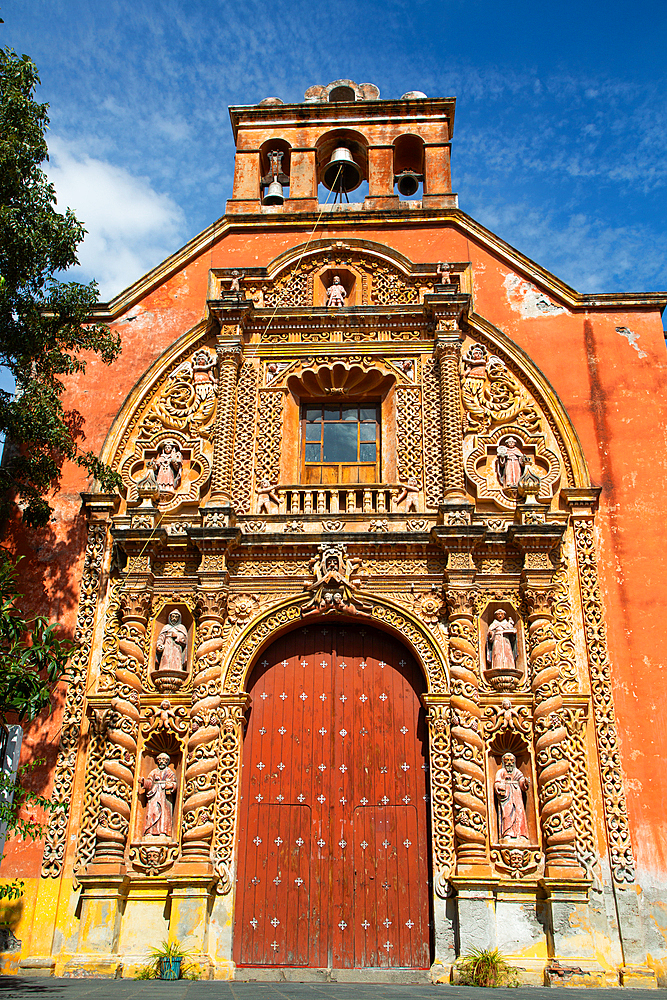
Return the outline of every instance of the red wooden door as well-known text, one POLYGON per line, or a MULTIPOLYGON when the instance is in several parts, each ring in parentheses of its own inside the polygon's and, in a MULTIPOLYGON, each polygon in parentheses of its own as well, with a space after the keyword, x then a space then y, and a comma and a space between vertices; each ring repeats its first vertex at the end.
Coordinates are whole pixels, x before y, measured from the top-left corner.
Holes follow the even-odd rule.
POLYGON ((245 738, 241 788, 234 956, 237 965, 428 968, 430 964, 427 810, 427 731, 418 693, 424 688, 421 672, 406 648, 386 634, 366 626, 325 622, 291 631, 272 644, 255 667, 247 687, 253 701, 245 738))

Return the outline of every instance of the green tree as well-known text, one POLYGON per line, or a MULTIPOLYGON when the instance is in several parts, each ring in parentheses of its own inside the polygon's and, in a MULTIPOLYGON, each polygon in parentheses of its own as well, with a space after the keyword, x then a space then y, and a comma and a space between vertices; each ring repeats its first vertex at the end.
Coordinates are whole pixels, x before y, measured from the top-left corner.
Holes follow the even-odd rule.
POLYGON ((20 509, 24 523, 34 528, 46 525, 53 511, 46 496, 58 486, 64 460, 75 462, 108 489, 118 484, 118 477, 91 452, 82 449, 82 421, 78 412, 64 409, 62 398, 65 377, 85 371, 85 353, 93 352, 109 365, 120 351, 119 337, 102 324, 88 321, 98 298, 98 285, 59 280, 58 276, 77 263, 77 249, 86 231, 69 208, 62 214, 56 211, 56 195, 41 166, 49 159, 45 134, 48 127, 48 105, 35 101, 35 90, 40 81, 37 70, 30 59, 6 48, 0 50, 0 361, 16 379, 16 396, 0 390, 0 432, 10 444, 0 468, 0 518, 20 509))
MULTIPOLYGON (((17 567, 6 554, 0 551, 0 662, 0 721, 4 726, 8 721, 31 722, 45 707, 50 706, 53 686, 63 674, 74 644, 58 635, 58 626, 43 616, 26 616, 19 606, 21 595, 17 593, 17 567)), ((19 768, 18 777, 0 771, 0 828, 21 838, 34 840, 44 836, 44 826, 35 819, 34 808, 47 812, 57 810, 60 806, 31 790, 29 786, 30 773, 42 763, 34 761, 19 768)), ((18 898, 23 892, 23 882, 19 879, 0 885, 0 898, 18 898)))

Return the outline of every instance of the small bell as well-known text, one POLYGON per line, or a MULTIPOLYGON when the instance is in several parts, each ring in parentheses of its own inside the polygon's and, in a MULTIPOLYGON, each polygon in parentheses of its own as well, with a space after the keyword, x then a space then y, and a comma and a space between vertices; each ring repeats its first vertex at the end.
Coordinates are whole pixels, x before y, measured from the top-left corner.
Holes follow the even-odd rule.
POLYGON ((361 182, 361 173, 348 148, 344 147, 337 147, 334 152, 330 161, 324 171, 322 181, 327 188, 336 192, 347 192, 356 188, 361 182))
POLYGON ((421 176, 411 170, 405 170, 396 176, 396 181, 399 193, 405 197, 410 197, 417 192, 421 178, 421 176))
POLYGON ((278 180, 274 179, 269 185, 264 196, 263 201, 263 205, 282 205, 284 201, 283 189, 282 185, 278 180))

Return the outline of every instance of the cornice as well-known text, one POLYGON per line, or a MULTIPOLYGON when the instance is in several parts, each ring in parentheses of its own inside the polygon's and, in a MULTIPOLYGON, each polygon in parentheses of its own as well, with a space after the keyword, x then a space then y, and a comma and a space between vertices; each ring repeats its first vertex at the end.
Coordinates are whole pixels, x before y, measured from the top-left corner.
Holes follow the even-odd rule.
POLYGON ((320 124, 340 128, 350 127, 351 122, 361 127, 365 124, 383 124, 403 120, 407 123, 424 122, 430 123, 446 120, 449 124, 449 136, 453 134, 456 98, 427 99, 414 100, 388 100, 341 102, 330 103, 325 101, 308 103, 273 105, 231 106, 229 111, 235 143, 239 127, 250 127, 265 128, 275 124, 283 128, 287 126, 312 126, 320 124))
MULTIPOLYGON (((572 311, 599 311, 664 310, 667 305, 667 291, 655 292, 580 293, 505 241, 458 208, 371 212, 363 210, 327 216, 326 225, 332 242, 346 230, 376 229, 383 224, 389 229, 398 228, 452 227, 479 244, 572 311)), ((320 213, 293 213, 269 214, 257 213, 244 215, 226 215, 214 222, 177 251, 107 303, 101 303, 91 312, 91 321, 113 322, 154 289, 229 234, 263 230, 267 232, 286 229, 310 233, 321 218, 320 213)), ((269 263, 266 270, 273 271, 269 263)))

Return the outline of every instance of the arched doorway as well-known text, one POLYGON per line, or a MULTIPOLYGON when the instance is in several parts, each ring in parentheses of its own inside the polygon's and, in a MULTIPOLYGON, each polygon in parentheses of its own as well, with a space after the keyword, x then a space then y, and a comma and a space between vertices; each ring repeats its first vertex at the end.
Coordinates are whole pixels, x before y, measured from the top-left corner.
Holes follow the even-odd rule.
POLYGON ((365 624, 334 623, 324 618, 281 636, 263 653, 248 682, 252 705, 244 744, 240 810, 234 958, 238 966, 286 966, 348 968, 379 967, 428 968, 430 964, 429 923, 427 732, 419 696, 425 682, 414 658, 399 641, 365 624))

